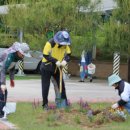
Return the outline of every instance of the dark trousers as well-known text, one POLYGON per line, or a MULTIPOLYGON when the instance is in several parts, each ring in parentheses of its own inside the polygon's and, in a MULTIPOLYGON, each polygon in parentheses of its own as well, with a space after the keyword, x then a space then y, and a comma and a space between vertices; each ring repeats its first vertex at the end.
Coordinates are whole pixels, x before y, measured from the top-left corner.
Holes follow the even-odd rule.
POLYGON ((5 89, 5 94, 2 93, 1 88, 0 91, 0 114, 3 115, 4 114, 3 109, 3 108, 6 104, 8 91, 6 90, 5 89))
MULTIPOLYGON (((51 76, 53 76, 56 81, 58 85, 59 88, 60 78, 60 73, 58 68, 56 69, 55 65, 53 69, 53 67, 49 65, 50 66, 44 66, 46 65, 42 63, 41 66, 41 75, 42 87, 42 91, 43 105, 48 104, 48 96, 50 84, 51 76)), ((67 101, 65 86, 63 78, 62 80, 62 90, 61 97, 62 99, 66 99, 67 101)))

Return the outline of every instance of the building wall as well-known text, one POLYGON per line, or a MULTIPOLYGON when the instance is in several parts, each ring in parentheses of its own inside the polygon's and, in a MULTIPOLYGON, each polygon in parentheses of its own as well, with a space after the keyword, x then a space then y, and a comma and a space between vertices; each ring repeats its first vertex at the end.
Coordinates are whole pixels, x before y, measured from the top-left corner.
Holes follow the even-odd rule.
MULTIPOLYGON (((111 62, 94 62, 94 63, 96 66, 96 71, 94 75, 95 76, 98 78, 106 78, 111 74, 113 73, 113 63, 111 62)), ((69 65, 69 70, 68 70, 71 75, 74 76, 79 76, 79 64, 78 66, 79 61, 78 60, 74 60, 70 62, 69 65)), ((119 69, 120 75, 121 77, 126 80, 128 79, 128 65, 126 64, 120 64, 120 71, 119 69)))

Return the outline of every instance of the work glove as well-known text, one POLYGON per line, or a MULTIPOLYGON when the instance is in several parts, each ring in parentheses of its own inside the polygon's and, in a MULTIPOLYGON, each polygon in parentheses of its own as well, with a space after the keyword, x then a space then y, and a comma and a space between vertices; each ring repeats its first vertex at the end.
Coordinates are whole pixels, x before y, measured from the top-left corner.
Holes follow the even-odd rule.
POLYGON ((66 66, 67 63, 64 59, 61 63, 62 68, 63 67, 66 66))
POLYGON ((1 90, 4 95, 5 93, 6 88, 7 90, 6 85, 1 85, 1 90))
POLYGON ((57 61, 56 64, 57 67, 60 67, 61 65, 60 61, 57 61))
POLYGON ((110 107, 113 109, 117 109, 119 106, 119 104, 117 103, 114 104, 110 107))
POLYGON ((14 80, 10 80, 10 86, 13 87, 15 86, 14 80))

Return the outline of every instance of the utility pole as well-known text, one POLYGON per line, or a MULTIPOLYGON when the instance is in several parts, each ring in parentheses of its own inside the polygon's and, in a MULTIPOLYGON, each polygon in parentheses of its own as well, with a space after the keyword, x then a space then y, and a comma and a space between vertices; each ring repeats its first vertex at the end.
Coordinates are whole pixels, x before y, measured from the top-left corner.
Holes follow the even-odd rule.
POLYGON ((93 23, 92 36, 92 45, 93 43, 92 52, 92 59, 96 59, 96 25, 97 24, 93 23))
MULTIPOLYGON (((128 81, 130 84, 130 56, 128 59, 128 81)), ((130 14, 128 14, 128 27, 130 33, 130 14)), ((130 49, 130 45, 128 45, 128 49, 130 49)), ((130 37, 129 38, 130 40, 130 37)))

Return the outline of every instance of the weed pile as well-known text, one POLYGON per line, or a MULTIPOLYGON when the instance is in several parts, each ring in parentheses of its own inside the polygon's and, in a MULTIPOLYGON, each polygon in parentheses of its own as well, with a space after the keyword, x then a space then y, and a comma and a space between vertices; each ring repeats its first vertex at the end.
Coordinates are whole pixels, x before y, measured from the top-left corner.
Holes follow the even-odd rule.
MULTIPOLYGON (((91 122, 93 122, 97 125, 101 125, 107 123, 109 123, 113 121, 118 122, 123 122, 127 119, 126 118, 123 112, 119 110, 113 110, 109 108, 106 109, 102 110, 100 110, 92 111, 93 115, 93 116, 91 120, 91 122)), ((90 118, 89 115, 88 117, 90 118)))

